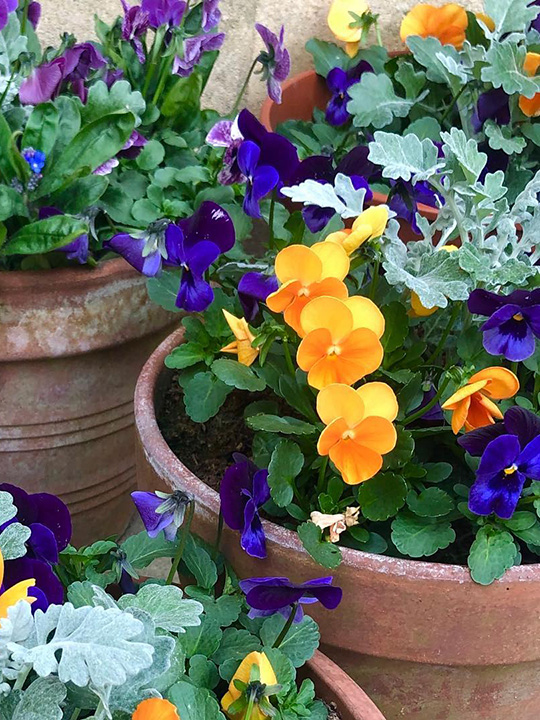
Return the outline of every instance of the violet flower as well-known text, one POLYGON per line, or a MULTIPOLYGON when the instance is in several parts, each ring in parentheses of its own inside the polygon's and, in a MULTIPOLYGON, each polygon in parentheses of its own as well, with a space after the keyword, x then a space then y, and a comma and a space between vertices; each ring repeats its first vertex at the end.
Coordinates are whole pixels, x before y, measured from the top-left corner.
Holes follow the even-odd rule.
POLYGON ((147 13, 150 25, 152 28, 156 29, 162 25, 167 25, 170 27, 178 26, 181 24, 187 5, 183 0, 142 0, 141 6, 143 11, 147 13))
POLYGON ((490 442, 502 435, 515 435, 518 439, 522 450, 540 434, 540 418, 534 413, 518 406, 507 409, 502 422, 498 422, 491 425, 479 428, 468 432, 457 439, 459 445, 469 454, 476 457, 481 456, 490 442))
POLYGON ((91 71, 101 69, 107 65, 107 61, 98 49, 90 42, 77 44, 68 49, 64 52, 64 56, 66 63, 64 69, 64 81, 70 85, 74 93, 77 94, 83 103, 87 102, 88 92, 85 83, 91 71))
POLYGON ((247 140, 241 144, 238 153, 238 165, 240 170, 247 180, 246 189, 243 205, 244 212, 249 216, 255 218, 261 218, 260 205, 260 201, 270 192, 275 188, 279 181, 279 175, 276 169, 269 165, 260 164, 261 149, 254 142, 247 140))
POLYGON ((118 153, 117 157, 129 159, 135 159, 137 158, 148 141, 139 131, 133 129, 133 131, 120 152, 118 153))
POLYGON ((238 128, 243 138, 256 144, 260 149, 259 164, 274 167, 278 173, 280 182, 279 187, 290 184, 289 180, 297 169, 299 163, 297 151, 293 144, 285 137, 267 130, 255 117, 249 110, 243 109, 237 117, 238 128))
POLYGON ((501 355, 513 362, 523 361, 534 354, 536 345, 535 339, 540 337, 540 288, 531 291, 523 290, 516 290, 506 296, 479 289, 472 291, 468 301, 468 308, 471 313, 487 316, 489 318, 482 326, 484 348, 490 355, 501 355))
POLYGON ((397 217, 403 219, 410 224, 414 233, 420 235, 421 231, 417 223, 416 215, 418 211, 418 205, 419 203, 434 207, 438 206, 437 200, 439 197, 435 191, 431 188, 427 182, 421 181, 414 184, 401 180, 396 181, 391 181, 392 188, 389 197, 388 205, 389 209, 396 213, 397 217))
POLYGON ((279 37, 265 26, 261 24, 257 23, 255 27, 266 46, 266 51, 261 52, 258 59, 262 66, 263 70, 263 79, 266 80, 268 95, 275 103, 281 103, 282 99, 282 94, 281 83, 286 80, 289 74, 291 66, 291 62, 289 53, 284 44, 284 26, 281 27, 279 37))
POLYGON ((0 0, 0 31, 4 29, 8 22, 9 18, 9 14, 17 9, 18 4, 18 0, 0 0))
POLYGON ((202 30, 206 33, 216 27, 221 21, 222 14, 219 8, 220 0, 203 0, 202 7, 202 30))
POLYGON ((332 97, 327 105, 325 117, 328 123, 334 126, 340 126, 344 124, 349 120, 351 116, 347 110, 347 105, 351 98, 347 91, 350 87, 359 82, 363 74, 367 72, 373 72, 373 67, 366 61, 362 60, 360 63, 346 71, 338 67, 332 69, 329 73, 326 79, 327 85, 332 93, 332 97))
POLYGON ((4 576, 3 585, 6 590, 24 580, 35 579, 35 586, 29 588, 28 595, 37 599, 30 605, 34 614, 38 609, 44 611, 52 604, 59 605, 64 604, 64 589, 61 582, 55 574, 47 562, 26 556, 14 560, 6 561, 4 567, 4 576))
POLYGON ((327 609, 332 610, 338 607, 342 599, 343 594, 341 588, 332 586, 333 577, 318 578, 298 585, 285 578, 281 577, 266 577, 262 578, 253 578, 240 581, 239 586, 245 594, 247 603, 250 607, 249 618, 266 617, 278 612, 289 618, 293 605, 298 604, 297 610, 294 621, 299 623, 305 614, 301 605, 319 602, 327 609))
POLYGON ((38 1, 33 1, 29 3, 28 10, 28 19, 34 29, 37 29, 37 27, 41 18, 41 5, 38 1))
POLYGON ((212 128, 206 136, 206 142, 214 147, 222 147, 226 149, 222 159, 223 165, 222 169, 218 175, 218 182, 223 185, 229 185, 246 182, 246 178, 241 172, 237 162, 238 150, 243 141, 243 137, 239 130, 237 120, 219 120, 212 128))
POLYGON ((238 285, 238 296, 244 312, 244 316, 248 323, 253 321, 259 312, 259 303, 266 301, 267 297, 278 289, 278 282, 275 275, 267 275, 257 272, 248 272, 243 275, 238 285))
POLYGON ((22 82, 19 91, 19 97, 21 104, 37 105, 48 101, 55 98, 60 93, 60 88, 64 78, 64 72, 66 61, 64 57, 59 57, 47 63, 42 64, 33 69, 31 75, 22 82))
POLYGON ((240 453, 233 453, 235 464, 227 468, 220 485, 221 511, 225 522, 231 529, 241 531, 241 548, 252 557, 266 558, 266 546, 265 537, 258 510, 270 499, 270 492, 268 484, 268 469, 258 469, 254 463, 240 453))
POLYGON ((154 539, 162 530, 166 539, 170 541, 174 540, 178 529, 183 524, 186 508, 193 500, 189 495, 178 490, 170 494, 159 492, 147 492, 137 491, 130 494, 140 515, 149 537, 154 539))
POLYGON ((109 89, 118 81, 122 80, 124 76, 123 70, 119 68, 108 68, 103 78, 104 81, 109 89))
POLYGON ((219 50, 223 44, 225 37, 224 33, 211 33, 207 35, 201 35, 193 37, 189 37, 184 40, 184 53, 183 57, 176 56, 173 63, 172 72, 182 77, 189 77, 201 59, 203 53, 212 51, 219 50))
POLYGON ((500 125, 508 125, 511 119, 509 101, 509 97, 502 88, 498 88, 489 90, 481 94, 478 99, 476 108, 472 116, 472 125, 475 133, 480 132, 485 122, 489 119, 493 120, 500 125))
MULTIPOLYGON (((63 252, 69 260, 75 260, 81 264, 85 264, 87 262, 89 253, 89 237, 86 233, 79 236, 69 243, 56 249, 57 252, 63 252)), ((57 215, 63 215, 64 213, 56 207, 42 207, 39 211, 38 216, 40 220, 57 215)))
MULTIPOLYGON (((538 16, 533 20, 530 27, 540 33, 540 15, 536 15, 538 16)), ((540 6, 540 0, 534 0, 534 1, 531 5, 531 7, 538 6, 540 6)))
POLYGON ((144 10, 139 6, 130 6, 126 0, 121 0, 124 13, 121 29, 122 39, 130 43, 134 49, 140 63, 145 63, 145 52, 143 43, 140 37, 144 36, 150 26, 149 13, 144 10))

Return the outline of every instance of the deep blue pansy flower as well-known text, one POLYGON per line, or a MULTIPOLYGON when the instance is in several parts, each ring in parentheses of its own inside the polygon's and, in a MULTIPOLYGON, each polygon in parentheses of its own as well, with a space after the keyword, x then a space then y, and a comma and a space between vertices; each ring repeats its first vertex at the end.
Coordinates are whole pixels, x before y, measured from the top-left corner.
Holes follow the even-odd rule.
POLYGON ((261 148, 252 141, 246 140, 239 147, 237 160, 239 169, 246 178, 246 190, 243 205, 244 212, 250 217, 261 218, 260 201, 277 186, 279 179, 278 171, 270 165, 265 165, 260 163, 261 153, 261 148))
MULTIPOLYGON (((538 15, 532 22, 530 27, 540 33, 540 15, 538 15)), ((540 0, 535 0, 532 4, 532 6, 540 6, 540 0)))
POLYGON ((243 138, 256 144, 260 149, 259 165, 274 167, 279 176, 280 184, 290 185, 289 181, 296 169, 299 163, 297 151, 293 144, 285 137, 276 133, 268 131, 255 117, 250 111, 243 109, 237 119, 238 130, 243 138))
POLYGON ((536 437, 522 449, 519 439, 516 435, 504 434, 491 441, 487 446, 481 458, 475 481, 469 493, 469 509, 476 514, 485 516, 493 513, 502 519, 511 519, 517 505, 526 479, 540 480, 540 436, 536 437))
POLYGON ((522 361, 533 355, 535 348, 535 339, 540 337, 540 288, 531 291, 523 290, 517 290, 506 296, 479 289, 472 291, 468 301, 468 308, 471 313, 485 316, 489 318, 482 327, 484 348, 492 355, 501 355, 513 362, 522 361))
POLYGON ((3 587, 7 589, 24 580, 35 579, 35 586, 29 588, 28 595, 36 598, 31 607, 34 614, 38 609, 44 611, 52 604, 59 605, 64 604, 64 589, 62 584, 47 562, 26 556, 5 562, 3 587))
POLYGON ((269 295, 278 290, 278 282, 275 275, 267 275, 257 272, 248 272, 243 275, 238 285, 238 296, 244 312, 244 317, 248 322, 252 322, 259 312, 259 303, 264 302, 269 295))
POLYGON ((326 108, 326 119, 332 126, 341 126, 347 122, 351 116, 347 110, 347 104, 351 99, 348 93, 348 89, 359 81, 364 73, 369 72, 374 72, 372 66, 366 61, 362 60, 360 63, 346 71, 338 67, 332 69, 329 73, 326 79, 327 85, 332 94, 332 96, 326 108))
POLYGON ((270 498, 270 492, 268 484, 268 469, 258 469, 256 465, 240 453, 234 453, 233 458, 236 463, 227 469, 222 479, 220 488, 221 510, 225 523, 233 530, 241 531, 241 546, 251 557, 266 558, 266 545, 264 533, 259 515, 259 510, 270 498))
POLYGON ((136 491, 131 494, 134 503, 140 515, 149 537, 154 538, 163 530, 166 540, 174 540, 178 529, 183 523, 186 509, 192 499, 189 495, 181 491, 176 491, 170 494, 157 491, 153 492, 136 491))
POLYGON ((261 578, 253 578, 240 581, 239 586, 245 594, 247 603, 251 607, 249 617, 266 617, 278 612, 286 617, 290 615, 293 606, 297 603, 297 610, 294 621, 300 623, 304 614, 302 605, 319 602, 327 609, 332 610, 338 607, 342 599, 342 589, 332 585, 333 577, 324 577, 297 584, 284 577, 265 577, 261 578))
POLYGON ((535 413, 515 405, 505 412, 504 421, 470 431, 459 437, 457 441, 461 447, 465 449, 468 454, 477 457, 481 456, 490 442, 499 436, 507 434, 515 435, 518 439, 522 450, 540 434, 540 419, 535 413))
POLYGON ((510 112, 509 97, 502 88, 494 88, 483 93, 479 96, 475 110, 472 116, 472 123, 474 131, 478 133, 482 128, 485 122, 490 119, 501 125, 507 125, 511 120, 510 112))
POLYGON ((409 223, 414 233, 420 235, 421 232, 417 222, 416 216, 418 212, 418 205, 423 204, 432 207, 438 207, 438 201, 442 201, 437 194, 430 186, 427 182, 421 181, 414 184, 401 180, 396 181, 390 181, 392 186, 389 196, 388 205, 389 209, 396 213, 397 217, 402 219, 409 223))

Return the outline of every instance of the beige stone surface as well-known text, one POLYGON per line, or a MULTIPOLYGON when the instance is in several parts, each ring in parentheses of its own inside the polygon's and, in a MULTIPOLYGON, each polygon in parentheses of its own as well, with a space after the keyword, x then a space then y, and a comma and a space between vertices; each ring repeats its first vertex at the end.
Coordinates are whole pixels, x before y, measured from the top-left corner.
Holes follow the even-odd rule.
MULTIPOLYGON (((284 0, 222 0, 223 28, 227 35, 225 44, 209 84, 205 98, 205 104, 222 112, 229 110, 240 87, 251 62, 263 46, 253 24, 258 21, 276 30, 284 23, 286 31, 286 42, 292 56, 293 74, 310 67, 310 57, 304 48, 305 42, 312 36, 330 40, 330 35, 326 25, 326 19, 329 3, 325 0, 302 0, 295 2, 284 0)), ((51 44, 57 41, 59 35, 66 31, 75 34, 81 40, 93 37, 93 17, 95 12, 108 21, 121 11, 120 0, 41 0, 43 7, 43 15, 40 32, 43 41, 51 44)), ((404 13, 415 4, 415 0, 371 0, 372 11, 379 14, 384 42, 390 50, 399 47, 399 26, 404 13)), ((246 98, 248 106, 256 111, 265 95, 265 85, 256 77, 251 81, 246 98)), ((464 4, 470 9, 479 11, 482 6, 481 0, 468 0, 464 4)), ((442 5, 441 0, 432 0, 433 4, 442 5)))

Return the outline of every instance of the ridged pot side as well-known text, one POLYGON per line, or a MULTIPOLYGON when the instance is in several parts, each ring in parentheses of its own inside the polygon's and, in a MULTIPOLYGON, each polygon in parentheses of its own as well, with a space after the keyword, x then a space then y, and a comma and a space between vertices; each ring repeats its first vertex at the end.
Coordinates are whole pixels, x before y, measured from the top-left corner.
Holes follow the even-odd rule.
POLYGON ((30 492, 51 492, 60 496, 69 505, 74 521, 74 542, 81 544, 124 530, 132 514, 128 495, 136 486, 134 453, 133 392, 138 374, 149 355, 178 321, 149 300, 144 279, 120 258, 103 263, 96 269, 82 268, 32 272, 0 272, 0 464, 2 481, 19 485, 30 492))
MULTIPOLYGON (((341 606, 331 614, 314 606, 313 615, 321 627, 323 651, 348 672, 372 698, 389 720, 537 720, 540 715, 540 687, 537 681, 540 664, 540 564, 512 568, 503 579, 485 588, 472 582, 466 567, 399 559, 343 549, 343 562, 332 574, 345 593, 341 606)), ((164 368, 164 357, 182 341, 182 331, 174 332, 156 351, 142 370, 134 397, 138 439, 138 481, 140 489, 182 489, 196 496, 195 531, 209 541, 215 541, 219 504, 218 494, 195 476, 176 457, 163 438, 155 418, 171 375, 164 368)), ((301 581, 328 573, 307 556, 295 533, 268 521, 263 523, 267 539, 268 557, 263 561, 250 558, 240 548, 238 534, 225 530, 222 548, 240 577, 283 575, 301 581)))

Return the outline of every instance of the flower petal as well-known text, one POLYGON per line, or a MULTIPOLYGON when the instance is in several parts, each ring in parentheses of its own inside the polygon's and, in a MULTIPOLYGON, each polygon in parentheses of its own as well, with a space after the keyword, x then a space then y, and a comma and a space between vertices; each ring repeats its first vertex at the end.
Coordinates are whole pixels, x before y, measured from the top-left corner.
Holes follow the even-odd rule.
POLYGON ((481 381, 487 380, 487 383, 481 392, 494 399, 506 399, 514 396, 519 391, 519 381, 513 372, 503 367, 494 366, 484 369, 475 374, 470 378, 469 383, 474 384, 481 381))
POLYGON ((344 433, 350 428, 344 418, 340 417, 331 422, 323 431, 320 436, 317 445, 317 450, 320 455, 324 456, 328 455, 332 447, 342 440, 344 433))
POLYGON ((312 249, 302 245, 292 245, 285 248, 278 253, 275 262, 275 272, 281 284, 286 283, 292 280, 299 280, 303 285, 307 286, 321 279, 323 271, 322 261, 312 249))
POLYGON ((384 454, 389 452, 394 449, 397 441, 397 433, 395 428, 391 422, 385 418, 372 416, 364 418, 354 429, 354 442, 363 447, 368 448, 380 454, 384 454))
POLYGON ((399 409, 397 398, 391 387, 385 383, 381 382, 371 382, 363 385, 355 391, 362 400, 364 407, 364 417, 378 417, 385 418, 391 422, 397 417, 399 409))
POLYGON ((330 450, 329 454, 330 458, 339 470, 342 475, 344 482, 350 485, 356 485, 369 479, 378 473, 382 466, 382 458, 380 454, 366 447, 362 447, 352 440, 342 440, 330 450))
POLYGON ((340 280, 344 280, 348 273, 350 268, 350 260, 345 250, 339 245, 333 243, 319 242, 310 247, 312 251, 321 260, 322 266, 322 271, 319 279, 330 278, 328 277, 336 278, 340 280))
POLYGON ((375 304, 369 299, 359 295, 355 295, 344 302, 351 311, 353 315, 353 328, 366 328, 372 330, 379 339, 384 335, 385 325, 385 320, 383 314, 375 304))
POLYGON ((353 316, 352 312, 342 300, 336 298, 323 296, 312 299, 303 309, 300 318, 300 322, 304 336, 316 330, 323 328, 329 332, 333 343, 337 343, 351 333, 353 329, 353 316))
POLYGON ((320 391, 317 397, 316 405, 318 414, 324 424, 328 425, 338 418, 344 418, 349 428, 352 428, 360 422, 365 416, 365 409, 363 400, 360 394, 352 388, 346 385, 340 384, 333 384, 327 386, 320 391))

